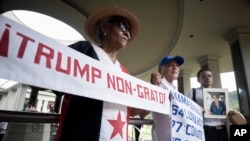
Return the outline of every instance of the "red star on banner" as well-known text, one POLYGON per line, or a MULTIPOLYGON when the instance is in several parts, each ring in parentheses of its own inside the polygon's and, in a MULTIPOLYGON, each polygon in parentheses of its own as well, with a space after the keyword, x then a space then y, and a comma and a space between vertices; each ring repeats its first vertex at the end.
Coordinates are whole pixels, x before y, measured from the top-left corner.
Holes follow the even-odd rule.
POLYGON ((123 138, 122 129, 124 125, 126 122, 121 121, 121 117, 120 110, 117 116, 117 119, 115 120, 108 120, 108 121, 113 127, 113 131, 111 136, 110 139, 112 139, 115 135, 120 134, 121 138, 123 138))

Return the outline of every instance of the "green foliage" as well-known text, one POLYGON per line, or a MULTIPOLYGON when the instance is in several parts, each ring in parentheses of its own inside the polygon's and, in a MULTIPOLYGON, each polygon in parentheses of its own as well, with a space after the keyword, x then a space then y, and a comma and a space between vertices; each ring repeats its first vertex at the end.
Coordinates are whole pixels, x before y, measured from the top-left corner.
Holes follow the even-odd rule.
POLYGON ((231 91, 233 92, 229 92, 229 105, 230 109, 238 111, 240 111, 238 98, 237 91, 231 91))

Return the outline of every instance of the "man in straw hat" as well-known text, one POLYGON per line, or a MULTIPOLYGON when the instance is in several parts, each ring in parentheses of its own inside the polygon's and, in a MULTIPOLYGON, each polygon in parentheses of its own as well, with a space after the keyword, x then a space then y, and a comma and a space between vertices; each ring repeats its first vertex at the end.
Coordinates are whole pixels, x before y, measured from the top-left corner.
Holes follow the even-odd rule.
MULTIPOLYGON (((127 133, 128 123, 131 108, 126 106, 108 102, 73 95, 65 94, 62 105, 59 127, 56 138, 57 141, 105 141, 109 140, 116 141, 127 141, 128 137, 127 133)), ((117 59, 117 54, 121 49, 125 48, 127 44, 136 38, 140 30, 140 23, 136 16, 127 10, 116 6, 111 6, 105 8, 99 9, 91 14, 90 14, 85 23, 85 28, 86 32, 91 39, 97 46, 87 41, 81 41, 71 45, 72 48, 104 63, 110 67, 119 71, 128 72, 119 62, 117 59)), ((131 112, 136 114, 139 112, 131 111, 131 112)), ((60 94, 60 92, 56 92, 54 93, 60 94)))

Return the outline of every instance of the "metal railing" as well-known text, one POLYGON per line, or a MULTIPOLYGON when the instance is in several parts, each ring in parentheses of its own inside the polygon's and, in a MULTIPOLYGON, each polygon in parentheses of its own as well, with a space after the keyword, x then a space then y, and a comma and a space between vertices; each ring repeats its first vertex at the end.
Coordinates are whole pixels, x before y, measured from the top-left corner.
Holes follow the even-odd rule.
POLYGON ((16 111, 0 110, 0 121, 12 122, 27 123, 57 123, 59 122, 59 118, 60 114, 54 113, 46 113, 34 112, 20 111, 16 111))
MULTIPOLYGON (((38 112, 20 111, 1 110, 0 111, 0 121, 12 122, 19 123, 51 123, 52 126, 57 125, 58 122, 59 124, 59 120, 60 114, 56 113, 44 113, 38 112)), ((152 119, 146 119, 134 118, 130 118, 129 124, 134 126, 137 125, 152 125, 153 122, 152 119)), ((53 133, 51 133, 51 138, 54 138, 56 131, 57 128, 53 127, 53 133)))

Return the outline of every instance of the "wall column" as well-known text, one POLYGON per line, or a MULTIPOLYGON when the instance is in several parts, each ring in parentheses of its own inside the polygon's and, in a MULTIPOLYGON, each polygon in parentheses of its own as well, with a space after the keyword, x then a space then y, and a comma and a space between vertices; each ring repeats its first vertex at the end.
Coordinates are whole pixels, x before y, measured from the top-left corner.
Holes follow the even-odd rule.
POLYGON ((211 69, 211 70, 213 74, 213 83, 212 87, 216 88, 220 88, 222 87, 221 84, 220 72, 219 59, 221 57, 209 55, 204 55, 206 56, 203 56, 198 59, 198 63, 199 63, 201 68, 205 68, 203 67, 207 68, 211 69))
POLYGON ((185 94, 189 91, 191 87, 190 77, 190 75, 191 77, 190 72, 184 70, 180 70, 179 76, 178 79, 178 88, 179 92, 183 93, 184 94, 185 94))
POLYGON ((250 55, 250 27, 236 27, 231 30, 228 34, 226 38, 226 39, 229 43, 231 51, 232 57, 233 66, 235 74, 237 90, 238 97, 239 99, 240 111, 246 118, 249 124, 250 120, 250 108, 249 110, 250 104, 250 95, 249 91, 250 81, 250 61, 249 63, 250 58, 249 53, 250 55))
POLYGON ((5 105, 3 109, 8 110, 16 110, 20 111, 23 110, 24 103, 25 99, 25 97, 27 90, 27 86, 23 84, 20 83, 15 86, 14 86, 8 90, 8 94, 7 94, 5 99, 3 100, 3 104, 5 105))

